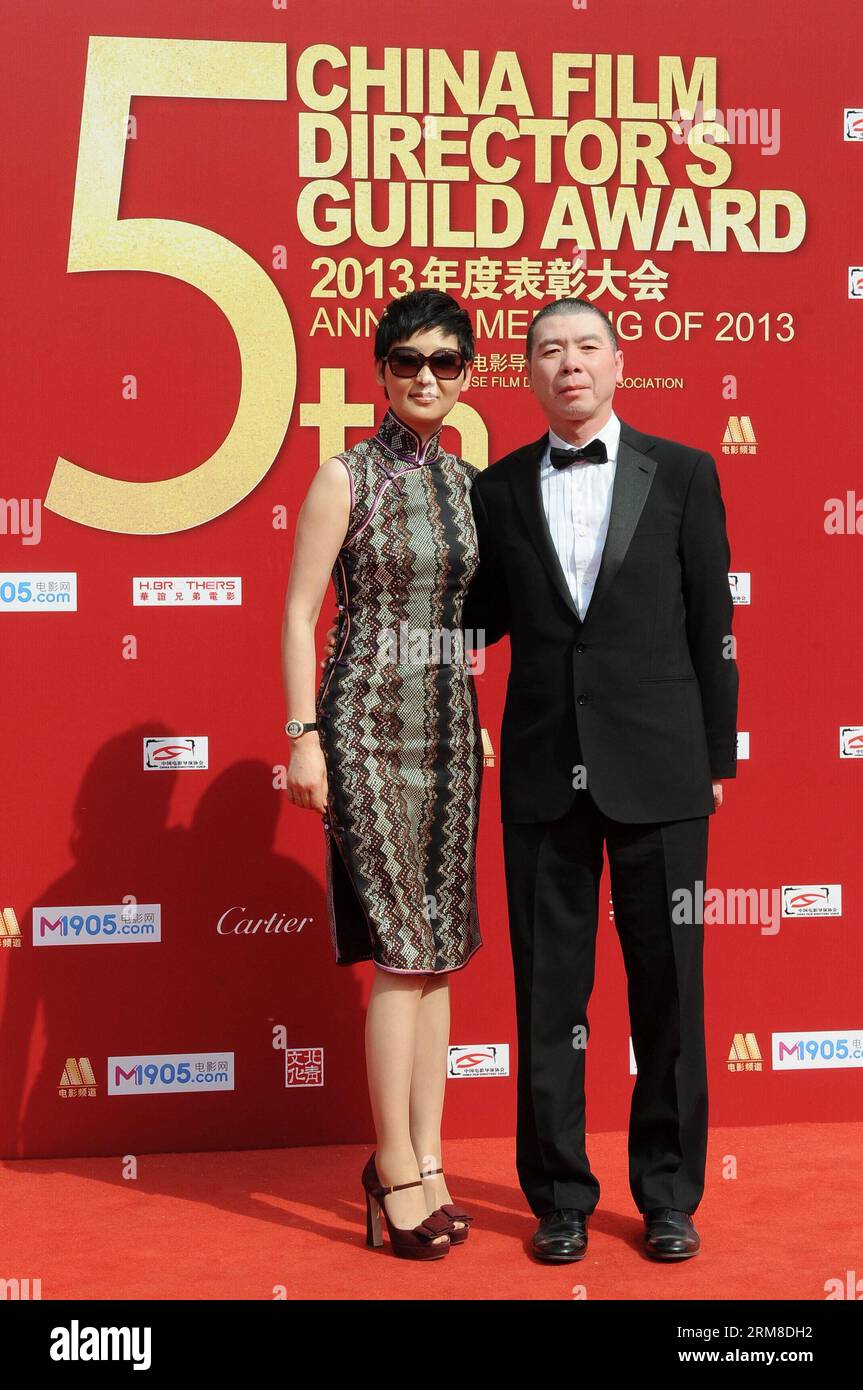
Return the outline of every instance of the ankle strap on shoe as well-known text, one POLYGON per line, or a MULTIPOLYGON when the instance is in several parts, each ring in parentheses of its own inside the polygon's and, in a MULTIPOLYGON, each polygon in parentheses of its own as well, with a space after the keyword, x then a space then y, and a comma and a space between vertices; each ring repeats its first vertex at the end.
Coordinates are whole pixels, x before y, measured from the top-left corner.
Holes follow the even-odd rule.
POLYGON ((421 1186, 421 1180, 414 1181, 396 1185, 388 1186, 381 1184, 379 1190, 387 1194, 393 1192, 417 1186, 421 1186))

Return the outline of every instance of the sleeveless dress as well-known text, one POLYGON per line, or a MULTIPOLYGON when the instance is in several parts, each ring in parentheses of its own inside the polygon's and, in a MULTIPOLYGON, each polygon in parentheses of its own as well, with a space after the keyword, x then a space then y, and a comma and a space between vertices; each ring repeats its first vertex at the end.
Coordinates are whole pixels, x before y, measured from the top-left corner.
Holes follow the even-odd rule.
POLYGON ((482 944, 476 901, 475 860, 483 755, 474 679, 460 647, 463 599, 480 559, 469 493, 479 469, 440 447, 440 429, 425 443, 389 408, 376 433, 339 456, 350 476, 352 505, 346 537, 332 570, 338 606, 337 640, 316 695, 316 717, 327 770, 328 794, 324 819, 328 918, 337 965, 371 960, 383 969, 403 973, 443 973, 461 968, 482 944))

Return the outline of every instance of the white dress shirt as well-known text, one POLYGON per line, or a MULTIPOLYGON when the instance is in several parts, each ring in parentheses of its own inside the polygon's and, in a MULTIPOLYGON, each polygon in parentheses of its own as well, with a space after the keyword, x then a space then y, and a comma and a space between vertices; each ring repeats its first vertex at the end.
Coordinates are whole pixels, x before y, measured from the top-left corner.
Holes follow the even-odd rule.
POLYGON ((579 615, 584 620, 599 569, 608 527, 620 434, 620 421, 612 411, 610 418, 601 429, 583 443, 599 438, 605 443, 608 459, 605 463, 579 461, 558 469, 551 464, 550 447, 575 448, 549 428, 549 441, 540 465, 540 490, 549 531, 579 615))

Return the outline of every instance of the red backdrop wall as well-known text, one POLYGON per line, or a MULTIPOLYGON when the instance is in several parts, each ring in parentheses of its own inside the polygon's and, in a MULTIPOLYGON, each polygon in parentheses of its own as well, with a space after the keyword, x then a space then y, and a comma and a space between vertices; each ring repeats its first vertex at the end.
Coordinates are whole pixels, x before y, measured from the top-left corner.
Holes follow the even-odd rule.
MULTIPOLYGON (((707 924, 704 955, 713 1124, 856 1118, 863 1114, 859 830, 863 689, 859 619, 859 372, 863 283, 863 102, 850 3, 761 9, 737 0, 708 6, 550 3, 386 6, 325 0, 314 6, 79 1, 50 11, 6 0, 4 263, 5 447, 0 465, 0 629, 4 747, 0 829, 0 1154, 19 1157, 345 1142, 371 1137, 363 1058, 364 1006, 373 967, 336 968, 327 929, 321 820, 288 804, 280 784, 287 758, 278 635, 297 508, 320 461, 372 430, 383 409, 370 362, 375 318, 389 297, 442 273, 477 322, 480 378, 444 443, 482 466, 545 428, 520 364, 529 315, 559 294, 587 294, 619 323, 627 378, 614 407, 633 426, 708 450, 717 459, 729 521, 741 690, 739 771, 710 827, 709 887, 723 904, 752 889, 802 915, 707 924), (672 139, 662 53, 715 76, 717 108, 755 112, 747 137, 725 144, 729 168, 713 188, 696 181, 714 162, 672 139), (367 196, 378 227, 401 192, 418 203, 450 195, 450 233, 418 221, 387 245, 356 234, 324 244, 328 210, 353 218, 367 196), (352 156, 384 149, 383 116, 398 117, 419 166, 325 172, 341 126, 352 156), (446 66, 462 72, 476 52, 483 106, 450 96, 435 112, 418 74, 446 66), (467 141, 489 116, 511 123, 488 139, 489 162, 521 162, 501 183, 481 162, 481 146, 453 147, 435 172, 442 139, 467 141), (602 223, 602 197, 658 213, 640 239, 602 223), (361 97, 359 49, 380 69, 388 46, 404 83, 361 97), (586 219, 555 235, 552 213, 574 190, 586 219), (730 193, 749 232, 721 238, 720 204, 730 193), (553 54, 569 55, 585 90, 555 85, 553 54), (557 120, 547 169, 533 165, 546 120, 557 120), (634 138, 658 163, 631 168, 634 138), (122 905, 139 905, 136 931, 123 930, 122 905), (312 112, 311 77, 331 110, 312 112), (334 123, 313 139, 310 112, 334 123), (489 189, 500 199, 482 224, 489 189), (506 217, 524 221, 507 242, 506 217)), ((506 1135, 514 1130, 516 1045, 499 820, 497 747, 509 654, 504 640, 476 679, 490 754, 484 780, 479 862, 482 951, 453 981, 453 1068, 445 1119, 447 1135, 506 1135), (509 1076, 473 1075, 466 1056, 510 1045, 509 1076)), ((605 880, 588 1071, 588 1128, 625 1127, 631 1085, 624 975, 605 880)))

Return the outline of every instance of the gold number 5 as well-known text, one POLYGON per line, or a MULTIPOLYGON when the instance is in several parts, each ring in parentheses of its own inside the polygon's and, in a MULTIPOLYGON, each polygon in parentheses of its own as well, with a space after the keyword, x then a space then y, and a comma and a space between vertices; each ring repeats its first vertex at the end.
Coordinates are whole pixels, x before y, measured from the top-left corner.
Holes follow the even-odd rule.
POLYGON ((130 101, 132 94, 206 98, 286 100, 286 48, 283 44, 100 36, 90 38, 67 270, 71 272, 132 269, 168 275, 193 285, 220 307, 237 338, 243 376, 237 413, 228 435, 211 458, 177 477, 140 483, 108 477, 58 457, 45 503, 51 511, 86 526, 128 534, 168 534, 201 525, 231 509, 258 484, 270 468, 284 438, 296 391, 296 351, 289 314, 276 288, 261 266, 230 240, 203 226, 169 219, 118 219, 130 101))

